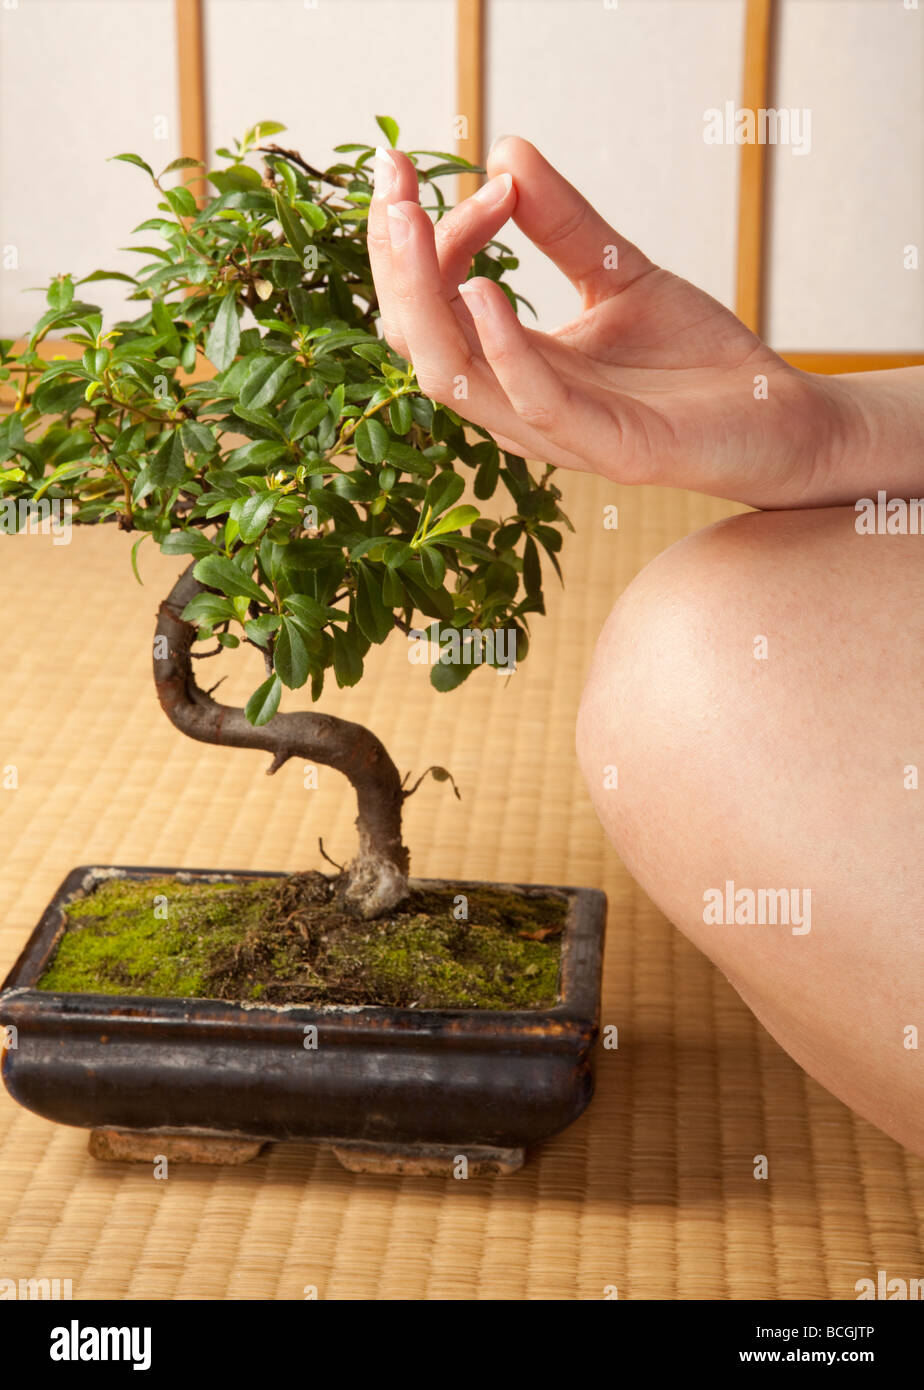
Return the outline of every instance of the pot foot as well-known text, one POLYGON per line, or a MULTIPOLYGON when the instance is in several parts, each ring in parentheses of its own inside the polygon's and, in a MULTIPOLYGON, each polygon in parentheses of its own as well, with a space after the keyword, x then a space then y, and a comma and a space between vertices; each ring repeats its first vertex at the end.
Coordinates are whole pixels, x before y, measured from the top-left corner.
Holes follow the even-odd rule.
POLYGON ((482 1146, 425 1145, 403 1146, 384 1143, 334 1143, 331 1149, 341 1165, 352 1172, 372 1174, 433 1176, 448 1178, 463 1178, 510 1175, 520 1169, 525 1161, 525 1149, 482 1146))
POLYGON ((180 1133, 158 1130, 139 1130, 108 1128, 93 1128, 90 1133, 88 1147, 91 1156, 99 1160, 149 1162, 164 1158, 169 1162, 229 1165, 239 1165, 256 1157, 264 1146, 263 1141, 204 1133, 180 1133))

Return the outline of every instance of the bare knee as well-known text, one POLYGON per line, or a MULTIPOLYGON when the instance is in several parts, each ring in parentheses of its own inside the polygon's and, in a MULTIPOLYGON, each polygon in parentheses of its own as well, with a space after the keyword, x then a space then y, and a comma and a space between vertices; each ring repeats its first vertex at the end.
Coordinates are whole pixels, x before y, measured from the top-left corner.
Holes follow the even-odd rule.
POLYGON ((670 548, 639 574, 619 599, 600 635, 580 708, 577 731, 578 756, 601 823, 631 871, 672 919, 688 929, 689 898, 702 876, 702 829, 698 814, 707 802, 710 820, 731 830, 740 795, 735 776, 745 741, 752 746, 765 677, 762 652, 778 639, 759 573, 760 519, 747 515, 698 533, 670 548))
POLYGON ((581 705, 577 741, 581 765, 602 824, 630 871, 663 912, 719 965, 786 1049, 826 1086, 915 1149, 924 1153, 922 1110, 924 1081, 908 1068, 902 1032, 918 1020, 924 980, 924 952, 919 939, 919 821, 901 777, 902 766, 924 753, 909 740, 920 737, 915 640, 897 640, 924 597, 919 560, 911 547, 866 545, 853 529, 853 513, 834 509, 820 513, 746 514, 691 537, 659 556, 625 591, 600 636, 581 705), (790 890, 811 913, 810 925, 711 918, 705 904, 729 885, 752 893, 790 890))

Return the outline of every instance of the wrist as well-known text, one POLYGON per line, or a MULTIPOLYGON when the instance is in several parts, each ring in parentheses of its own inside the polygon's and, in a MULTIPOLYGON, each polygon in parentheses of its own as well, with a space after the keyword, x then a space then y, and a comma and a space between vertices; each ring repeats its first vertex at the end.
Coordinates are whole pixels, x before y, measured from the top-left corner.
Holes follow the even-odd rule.
POLYGON ((814 397, 823 431, 814 483, 817 494, 813 505, 851 504, 862 497, 875 497, 879 490, 896 497, 924 496, 924 371, 917 368, 814 377, 814 397))

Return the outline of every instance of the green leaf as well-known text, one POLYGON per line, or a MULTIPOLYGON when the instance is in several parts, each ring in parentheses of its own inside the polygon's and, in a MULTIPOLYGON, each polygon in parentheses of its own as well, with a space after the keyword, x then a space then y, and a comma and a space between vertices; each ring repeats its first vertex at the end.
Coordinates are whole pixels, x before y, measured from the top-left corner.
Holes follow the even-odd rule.
POLYGON ((44 495, 48 489, 60 481, 76 476, 84 471, 86 467, 85 461, 79 460, 62 463, 57 466, 50 475, 46 477, 39 488, 35 491, 32 500, 39 501, 44 495))
POLYGON ((287 127, 278 121, 266 120, 257 123, 246 132, 243 143, 245 148, 261 140, 285 131, 287 127))
POLYGON ((279 494, 270 492, 259 492, 245 499, 237 516, 241 539, 248 544, 258 539, 269 521, 279 494))
POLYGON ((70 305, 74 297, 74 285, 70 275, 57 277, 51 284, 46 294, 46 300, 50 307, 57 311, 63 311, 70 305))
POLYGON ((222 300, 206 342, 205 348, 206 354, 218 371, 223 371, 233 362, 240 342, 240 328, 235 295, 232 291, 222 300))
POLYGON ((229 600, 210 593, 201 593, 194 596, 186 606, 182 614, 183 620, 192 623, 198 627, 212 627, 221 623, 234 620, 236 616, 234 606, 229 600))
POLYGON ((137 155, 132 153, 123 153, 111 157, 111 160, 115 160, 127 162, 144 170, 153 180, 154 176, 153 171, 147 163, 137 155))
POLYGON ((208 556, 198 561, 194 568, 194 576, 202 583, 210 587, 218 589, 228 596, 243 596, 266 605, 270 602, 269 597, 261 587, 230 558, 221 556, 208 556))
POLYGON ((294 205, 311 228, 321 231, 327 224, 327 217, 323 209, 315 204, 302 199, 296 199, 294 205))
POLYGON ((296 173, 292 166, 284 160, 277 160, 274 167, 285 184, 286 192, 291 203, 298 197, 298 185, 296 173))
POLYGON ((214 553, 214 547, 209 538, 196 529, 171 531, 162 541, 160 547, 162 553, 170 555, 188 554, 200 558, 214 553))
POLYGON ((151 461, 148 471, 152 482, 159 487, 178 485, 185 480, 187 473, 185 457, 180 430, 174 429, 166 437, 151 461))
POLYGON ((454 604, 451 596, 444 588, 431 588, 423 578, 422 571, 418 563, 416 571, 411 564, 401 568, 400 573, 402 580, 414 602, 414 606, 422 613, 450 622, 454 613, 454 604))
POLYGON ((443 583, 446 571, 445 559, 437 549, 433 549, 423 546, 419 552, 419 556, 424 579, 431 588, 439 588, 443 583))
POLYGON ((426 536, 427 542, 437 536, 461 529, 479 518, 480 514, 475 506, 463 505, 453 509, 441 518, 428 531, 426 536))
POLYGON ((274 674, 260 685, 247 702, 244 715, 253 726, 262 726, 269 722, 278 710, 282 691, 282 683, 278 675, 274 674))
POLYGON ((288 431, 290 439, 296 440, 308 433, 312 432, 328 413, 328 406, 326 400, 314 399, 306 402, 300 406, 296 412, 288 431))
POLYGON ((389 407, 390 422, 396 434, 404 435, 410 430, 412 422, 412 416, 410 404, 406 396, 401 396, 392 401, 389 407))
POLYGON ((281 627, 274 648, 274 667, 284 684, 290 688, 299 688, 305 684, 309 673, 309 662, 308 651, 298 626, 289 618, 283 617, 281 627))
POLYGON ((327 624, 330 616, 329 610, 315 599, 308 595, 292 594, 285 599, 285 605, 299 622, 312 629, 319 629, 327 624))
POLYGON ((383 575, 382 588, 382 594, 383 602, 393 610, 404 607, 406 602, 406 596, 404 588, 398 575, 393 569, 386 568, 383 575))
POLYGON ((255 440, 230 452, 223 461, 223 467, 231 471, 239 471, 245 467, 253 471, 266 471, 270 465, 288 453, 287 445, 269 440, 255 440))
POLYGON ((78 284, 88 283, 97 281, 118 280, 133 284, 137 283, 136 278, 124 273, 100 269, 95 271, 79 280, 78 284))
POLYGON ((377 115, 375 119, 379 127, 382 131, 393 148, 396 146, 399 136, 399 128, 394 119, 388 116, 381 116, 377 115))
MULTIPOLYGON (((222 195, 233 193, 253 193, 262 187, 262 181, 257 170, 245 164, 239 164, 222 171, 210 171, 208 177, 222 195)), ((232 206, 250 206, 236 203, 232 206)))
POLYGON ((258 410, 271 403, 278 393, 283 382, 292 370, 292 361, 288 358, 281 359, 275 356, 266 356, 257 360, 252 366, 240 391, 240 404, 251 410, 258 410))
POLYGON ((203 167, 202 161, 198 159, 188 156, 180 156, 172 161, 164 168, 159 176, 161 179, 166 174, 187 168, 196 167, 203 167))
POLYGON ((165 190, 164 195, 171 208, 177 216, 186 218, 195 217, 199 210, 195 199, 191 192, 184 186, 180 186, 174 189, 165 190))
POLYGON ((281 626, 281 618, 277 615, 269 614, 244 622, 244 631, 248 638, 262 647, 267 647, 271 635, 281 626))
POLYGON ((424 509, 429 506, 431 513, 431 519, 436 517, 456 502, 464 490, 465 483, 463 477, 450 470, 439 473, 431 484, 424 500, 424 509))
POLYGON ((358 456, 366 462, 379 463, 385 459, 390 441, 387 431, 379 421, 373 418, 361 422, 353 435, 358 456))
POLYGON ((427 479, 431 478, 434 472, 434 463, 417 449, 407 444, 390 441, 386 457, 388 462, 405 471, 427 479))
POLYGON ((458 688, 470 675, 476 667, 474 662, 443 663, 439 662, 430 667, 430 684, 438 691, 445 693, 458 688))
POLYGON ((500 457, 499 450, 495 447, 493 453, 482 462, 478 469, 475 480, 474 487, 475 496, 481 501, 491 497, 496 489, 499 475, 500 457))
POLYGON ((211 454, 218 448, 217 441, 211 430, 194 420, 185 420, 182 426, 183 443, 190 452, 202 454, 211 454))
POLYGON ((336 627, 333 633, 333 665, 337 683, 341 688, 356 685, 362 677, 363 661, 353 634, 336 627))
POLYGON ((360 629, 370 642, 383 642, 393 629, 393 614, 385 606, 382 600, 381 590, 375 574, 361 563, 358 568, 357 581, 357 588, 354 601, 356 621, 360 629))
POLYGON ((233 406, 233 413, 241 418, 258 427, 266 433, 280 440, 284 439, 283 433, 273 416, 266 409, 254 410, 238 403, 233 406))
POLYGON ((384 561, 389 568, 394 568, 404 564, 414 556, 414 549, 405 542, 392 540, 385 546, 384 561))
POLYGON ((273 196, 277 218, 290 245, 301 257, 310 242, 310 238, 299 217, 280 195, 276 192, 273 196))
POLYGON ((137 557, 137 553, 142 543, 147 537, 148 533, 144 533, 134 542, 131 552, 131 564, 134 575, 139 585, 143 585, 138 566, 137 557))
POLYGON ((541 566, 537 546, 532 537, 528 536, 525 544, 523 562, 523 575, 525 589, 528 597, 533 598, 541 596, 542 583, 541 574, 541 566))

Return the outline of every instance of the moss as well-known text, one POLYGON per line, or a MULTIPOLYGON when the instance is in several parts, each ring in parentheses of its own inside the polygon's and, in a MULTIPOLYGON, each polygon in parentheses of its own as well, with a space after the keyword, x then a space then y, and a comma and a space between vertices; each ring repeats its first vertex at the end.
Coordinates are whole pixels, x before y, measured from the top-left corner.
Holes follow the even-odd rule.
POLYGON ((66 908, 66 929, 38 988, 53 991, 261 1001, 269 1003, 359 1003, 428 1008, 545 1008, 557 1002, 561 936, 568 905, 561 897, 489 888, 468 891, 466 920, 456 919, 457 892, 452 889, 414 890, 400 909, 370 924, 345 915, 332 898, 331 881, 316 873, 280 880, 184 881, 171 877, 105 880, 66 908))

